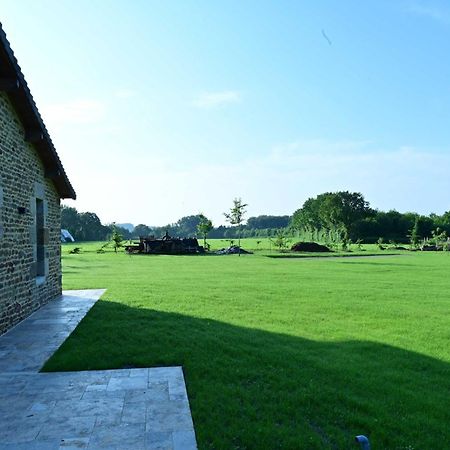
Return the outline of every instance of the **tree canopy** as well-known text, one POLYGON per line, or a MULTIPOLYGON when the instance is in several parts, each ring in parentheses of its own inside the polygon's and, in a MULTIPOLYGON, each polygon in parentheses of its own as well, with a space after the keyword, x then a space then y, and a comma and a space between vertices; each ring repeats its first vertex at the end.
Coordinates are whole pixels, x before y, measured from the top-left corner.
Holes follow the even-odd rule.
POLYGON ((109 227, 103 225, 98 217, 95 213, 89 212, 78 213, 76 209, 71 207, 63 206, 61 209, 61 228, 69 230, 76 241, 82 241, 105 240, 111 231, 109 227))
POLYGON ((287 215, 282 216, 264 215, 254 217, 250 217, 247 221, 246 228, 249 229, 270 229, 268 228, 277 229, 284 228, 288 227, 291 217, 287 215))
POLYGON ((375 211, 370 206, 361 193, 344 191, 332 193, 323 193, 314 198, 307 199, 301 208, 294 212, 292 219, 292 226, 298 230, 335 230, 340 231, 345 238, 351 235, 357 223, 362 220, 374 215, 375 211))

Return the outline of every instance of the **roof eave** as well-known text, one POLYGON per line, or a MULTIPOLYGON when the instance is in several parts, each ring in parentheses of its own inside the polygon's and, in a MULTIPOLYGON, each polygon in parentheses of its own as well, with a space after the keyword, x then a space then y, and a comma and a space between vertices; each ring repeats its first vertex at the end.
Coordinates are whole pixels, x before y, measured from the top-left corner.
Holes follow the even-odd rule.
POLYGON ((0 23, 0 81, 4 81, 3 87, 0 83, 0 88, 6 92, 25 130, 24 139, 27 135, 33 135, 33 139, 28 141, 34 146, 44 165, 46 171, 58 174, 51 178, 61 198, 65 198, 76 199, 76 194, 69 180, 33 98, 20 67, 8 41, 0 23))

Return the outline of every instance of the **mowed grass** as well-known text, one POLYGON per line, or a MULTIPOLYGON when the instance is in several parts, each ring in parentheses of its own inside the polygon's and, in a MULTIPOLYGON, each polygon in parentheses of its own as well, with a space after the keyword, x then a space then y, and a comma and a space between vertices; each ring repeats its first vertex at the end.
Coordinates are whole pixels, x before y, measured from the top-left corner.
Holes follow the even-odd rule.
POLYGON ((76 244, 86 251, 78 255, 68 255, 69 246, 63 247, 64 289, 107 288, 107 292, 44 368, 49 371, 183 365, 193 417, 200 449, 353 449, 355 434, 368 434, 374 449, 450 449, 450 254, 444 253, 354 259, 344 258, 328 259, 268 258, 260 254, 240 256, 146 256, 93 252, 99 245, 76 244))

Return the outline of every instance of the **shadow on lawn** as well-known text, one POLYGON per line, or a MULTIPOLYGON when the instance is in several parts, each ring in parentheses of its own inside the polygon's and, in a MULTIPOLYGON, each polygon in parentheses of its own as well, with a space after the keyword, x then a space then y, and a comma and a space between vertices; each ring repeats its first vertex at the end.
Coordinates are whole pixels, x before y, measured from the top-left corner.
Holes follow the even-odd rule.
POLYGON ((400 256, 405 256, 397 253, 391 253, 381 254, 377 253, 361 254, 341 254, 332 252, 328 253, 305 253, 303 254, 293 254, 289 253, 283 254, 269 254, 263 255, 269 258, 280 259, 328 259, 332 260, 341 259, 351 259, 378 258, 400 256))
POLYGON ((200 448, 241 449, 251 448, 260 449, 290 448, 311 449, 341 449, 356 448, 353 439, 356 434, 367 434, 371 439, 374 449, 445 449, 450 442, 450 364, 416 353, 377 343, 360 341, 322 342, 178 314, 133 307, 110 301, 99 301, 57 353, 46 363, 45 370, 76 370, 183 365, 195 425, 200 448))

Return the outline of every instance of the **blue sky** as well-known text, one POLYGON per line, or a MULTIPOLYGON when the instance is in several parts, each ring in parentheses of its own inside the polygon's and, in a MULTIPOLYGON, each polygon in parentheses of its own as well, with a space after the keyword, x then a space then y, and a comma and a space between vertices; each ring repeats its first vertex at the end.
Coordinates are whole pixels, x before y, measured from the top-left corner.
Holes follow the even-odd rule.
POLYGON ((248 214, 292 214, 307 198, 326 191, 353 190, 362 192, 374 208, 441 213, 450 209, 450 2, 436 0, 313 1, 176 1, 171 2, 131 1, 60 1, 1 0, 0 18, 79 199, 69 205, 96 212, 103 222, 117 221, 157 225, 175 221, 182 216, 203 212, 219 225, 236 196, 248 203, 248 214))

